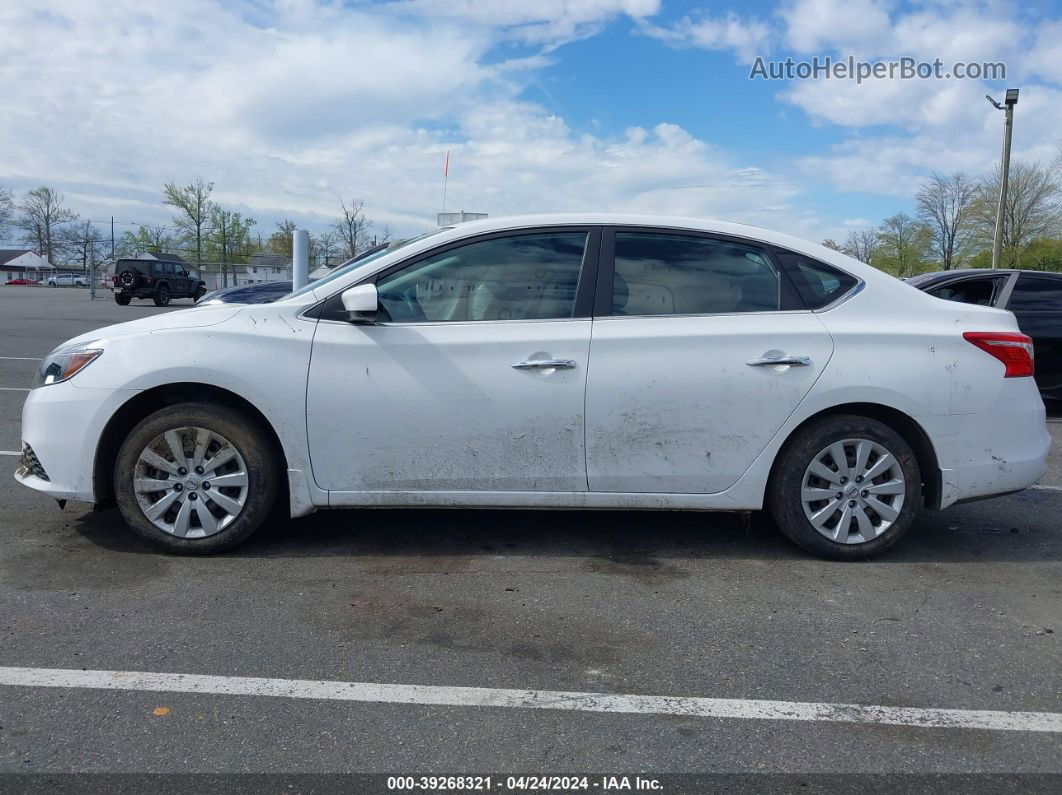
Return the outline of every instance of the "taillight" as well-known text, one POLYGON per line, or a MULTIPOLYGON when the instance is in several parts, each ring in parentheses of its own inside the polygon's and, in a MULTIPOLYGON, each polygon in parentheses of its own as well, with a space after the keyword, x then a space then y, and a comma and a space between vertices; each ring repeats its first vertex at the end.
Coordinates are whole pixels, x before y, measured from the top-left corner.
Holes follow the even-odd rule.
POLYGON ((1024 334, 1008 332, 964 332, 963 337, 969 342, 1002 362, 1005 367, 1004 378, 1034 376, 1034 352, 1032 339, 1024 334))

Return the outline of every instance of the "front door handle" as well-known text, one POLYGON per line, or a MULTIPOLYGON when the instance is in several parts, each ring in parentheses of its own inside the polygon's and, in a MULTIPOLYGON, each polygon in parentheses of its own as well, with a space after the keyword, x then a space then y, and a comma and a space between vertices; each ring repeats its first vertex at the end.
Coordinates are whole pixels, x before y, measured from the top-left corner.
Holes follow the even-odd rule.
POLYGON ((516 369, 574 369, 576 366, 576 361, 568 359, 545 359, 543 360, 528 360, 514 363, 510 366, 516 369))
POLYGON ((811 362, 810 358, 806 356, 788 356, 784 355, 777 357, 766 357, 749 360, 745 363, 749 366, 765 366, 780 365, 803 366, 810 366, 811 362))

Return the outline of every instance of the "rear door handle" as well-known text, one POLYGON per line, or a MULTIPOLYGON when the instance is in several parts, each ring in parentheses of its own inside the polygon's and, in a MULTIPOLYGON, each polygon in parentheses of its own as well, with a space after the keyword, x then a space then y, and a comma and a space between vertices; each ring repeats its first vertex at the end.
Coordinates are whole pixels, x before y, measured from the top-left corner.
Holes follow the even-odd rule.
POLYGON ((573 369, 577 366, 575 360, 565 359, 546 359, 544 360, 528 360, 514 363, 510 366, 516 369, 573 369))
POLYGON ((806 356, 781 356, 773 358, 767 357, 753 359, 746 362, 747 366, 763 366, 780 365, 803 366, 810 366, 811 362, 810 358, 806 356))

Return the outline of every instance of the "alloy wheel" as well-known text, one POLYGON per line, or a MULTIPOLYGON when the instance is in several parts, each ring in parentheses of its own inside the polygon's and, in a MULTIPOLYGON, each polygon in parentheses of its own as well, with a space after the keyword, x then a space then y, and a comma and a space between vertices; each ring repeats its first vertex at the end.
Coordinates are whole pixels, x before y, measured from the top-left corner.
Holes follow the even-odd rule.
POLYGON ((903 471, 895 455, 878 442, 863 438, 851 438, 834 442, 816 455, 806 469, 801 484, 801 502, 806 517, 818 533, 835 542, 847 544, 865 543, 885 533, 899 516, 905 499, 906 487, 903 471))
POLYGON ((165 431, 150 442, 139 455, 133 475, 133 489, 138 503, 146 518, 162 531, 181 538, 204 538, 222 531, 238 517, 244 508, 248 495, 248 470, 242 455, 228 439, 208 429, 188 426, 165 431))

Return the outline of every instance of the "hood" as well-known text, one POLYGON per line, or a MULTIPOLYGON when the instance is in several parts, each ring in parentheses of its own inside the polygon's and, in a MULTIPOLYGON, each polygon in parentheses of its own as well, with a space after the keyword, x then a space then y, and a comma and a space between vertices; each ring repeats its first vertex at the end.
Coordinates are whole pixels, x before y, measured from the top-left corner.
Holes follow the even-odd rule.
POLYGON ((207 307, 193 308, 146 317, 123 323, 107 326, 80 335, 65 342, 61 347, 92 341, 109 339, 166 330, 212 326, 225 322, 244 309, 239 305, 221 305, 207 307))

